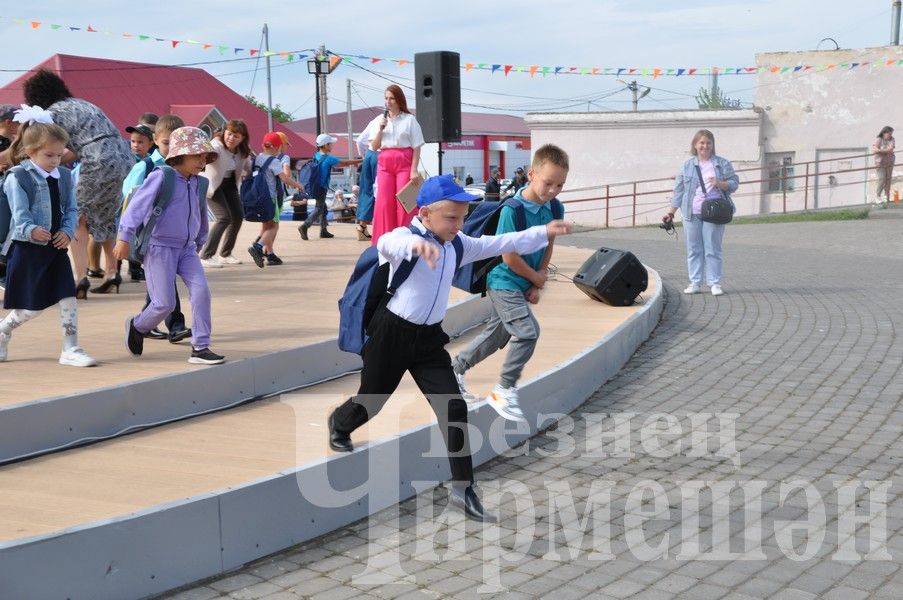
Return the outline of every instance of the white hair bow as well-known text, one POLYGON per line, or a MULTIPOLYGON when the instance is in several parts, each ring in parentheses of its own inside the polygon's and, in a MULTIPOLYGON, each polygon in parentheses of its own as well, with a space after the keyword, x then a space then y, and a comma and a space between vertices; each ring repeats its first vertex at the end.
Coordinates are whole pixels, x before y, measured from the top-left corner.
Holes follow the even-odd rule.
POLYGON ((21 108, 14 112, 13 120, 14 122, 31 124, 36 123, 53 124, 52 113, 38 106, 30 106, 26 104, 21 104, 21 108))

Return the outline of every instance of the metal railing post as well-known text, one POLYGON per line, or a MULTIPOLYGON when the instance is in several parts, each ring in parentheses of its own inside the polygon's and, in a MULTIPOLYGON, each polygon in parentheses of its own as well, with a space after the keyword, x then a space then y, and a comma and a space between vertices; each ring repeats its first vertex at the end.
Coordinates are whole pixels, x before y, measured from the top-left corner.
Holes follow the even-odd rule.
POLYGON ((637 185, 636 181, 633 182, 632 201, 633 205, 632 210, 632 226, 635 227, 636 225, 636 210, 637 198, 636 194, 637 190, 637 185))
POLYGON ((605 227, 608 228, 609 226, 610 202, 610 185, 607 184, 605 187, 605 227))
POLYGON ((782 167, 781 172, 782 180, 782 185, 783 207, 783 213, 786 214, 787 210, 787 199, 786 180, 787 182, 786 175, 786 167, 782 167))
POLYGON ((809 182, 809 162, 807 162, 805 172, 805 179, 804 206, 804 210, 808 210, 808 204, 809 182))

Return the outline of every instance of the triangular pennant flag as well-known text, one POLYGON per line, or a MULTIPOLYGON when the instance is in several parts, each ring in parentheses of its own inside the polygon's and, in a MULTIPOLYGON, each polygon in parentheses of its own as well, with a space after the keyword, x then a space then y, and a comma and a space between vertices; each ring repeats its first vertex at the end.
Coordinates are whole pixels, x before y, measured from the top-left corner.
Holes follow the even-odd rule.
POLYGON ((578 71, 578 67, 573 67, 573 66, 568 68, 569 72, 576 72, 578 71))
POLYGON ((250 56, 255 56, 259 51, 260 50, 254 49, 250 49, 249 52, 250 56))
POLYGON ((400 59, 398 62, 399 66, 403 66, 409 63, 411 61, 404 59, 400 59))
POLYGON ((753 73, 757 71, 758 69, 755 67, 746 67, 744 70, 748 73, 753 73))
POLYGON ((42 23, 43 22, 32 21, 31 23, 31 27, 34 29, 36 29, 40 27, 42 23))
POLYGON ((688 72, 688 75, 694 75, 697 69, 695 68, 689 68, 687 72, 688 72))
POLYGON ((291 55, 286 51, 282 51, 278 53, 281 57, 286 58, 291 55))
POLYGON ((69 27, 70 31, 79 31, 82 29, 79 27, 75 27, 71 26, 69 27))
POLYGON ((244 51, 244 49, 240 48, 234 48, 234 54, 238 54, 240 52, 244 51))
MULTIPOLYGON (((851 63, 849 68, 852 69, 860 65, 860 63, 851 63)), ((866 62, 865 64, 867 64, 866 62)))
POLYGON ((674 71, 674 69, 672 68, 668 68, 665 73, 667 75, 673 75, 674 71))
POLYGON ((641 75, 644 76, 649 76, 649 69, 647 68, 643 68, 641 71, 641 75))
POLYGON ((122 37, 129 38, 134 37, 132 34, 125 32, 123 32, 122 35, 122 37))
POLYGON ((661 74, 661 69, 659 68, 654 68, 653 71, 653 79, 657 79, 661 74))
POLYGON ((54 30, 60 29, 63 26, 61 25, 55 24, 51 24, 51 29, 54 30))
POLYGON ((208 49, 214 46, 213 45, 213 44, 208 43, 204 43, 202 46, 202 49, 208 49))
POLYGON ((541 68, 541 72, 544 77, 551 69, 550 67, 546 66, 542 66, 541 68))
POLYGON ((599 70, 599 68, 597 67, 593 67, 591 70, 591 74, 594 75, 598 74, 599 70))
POLYGON ((507 76, 512 69, 514 67, 511 65, 505 65, 504 68, 504 75, 506 75, 507 76))
POLYGON ((770 69, 770 70, 772 73, 776 73, 780 71, 780 67, 776 66, 772 66, 770 69))
POLYGON ((86 31, 89 32, 97 32, 97 30, 93 28, 93 27, 89 25, 86 31))
POLYGON ((619 76, 627 69, 624 68, 618 68, 616 75, 619 76))
POLYGON ((25 20, 16 18, 12 18, 13 22, 17 24, 25 24, 25 20))
POLYGON ((171 42, 172 48, 176 48, 177 44, 181 41, 177 40, 171 40, 171 42))
POLYGON ((336 55, 331 55, 329 61, 330 67, 330 71, 334 69, 341 61, 343 57, 336 55))
POLYGON ((138 37, 140 41, 145 41, 151 38, 147 35, 139 35, 138 37))
POLYGON ((636 68, 631 68, 628 70, 628 74, 632 74, 631 75, 636 73, 638 69, 636 68))
POLYGON ((274 51, 270 51, 268 50, 263 53, 265 57, 269 57, 274 55, 277 53, 274 51))
POLYGON ((564 67, 558 66, 554 68, 554 74, 559 74, 559 73, 563 68, 564 67))
POLYGON ((829 70, 834 68, 838 65, 834 64, 831 64, 829 63, 826 68, 829 70))
POLYGON ((539 66, 534 65, 529 67, 530 76, 533 77, 538 70, 539 70, 539 66))
POLYGON ((371 63, 374 64, 378 63, 379 62, 383 59, 377 58, 370 58, 371 63))
POLYGON ((609 67, 603 69, 603 74, 610 74, 610 72, 614 69, 609 67))
POLYGON ((223 53, 224 55, 227 49, 228 51, 228 46, 223 46, 221 45, 217 47, 219 54, 223 55, 223 53))
POLYGON ((294 54, 288 52, 286 58, 288 62, 293 62, 294 60, 294 54))
POLYGON ((201 44, 199 41, 191 40, 190 39, 185 41, 187 41, 187 43, 197 45, 201 44))
POLYGON ((521 73, 524 72, 524 66, 522 65, 517 65, 515 68, 516 71, 521 73))
POLYGON ((678 68, 677 71, 676 76, 680 76, 683 75, 686 70, 685 68, 678 68))
POLYGON ((812 66, 810 65, 805 65, 804 67, 804 71, 807 71, 812 69, 812 66))
POLYGON ((347 63, 352 63, 351 58, 346 56, 347 57, 342 57, 342 62, 347 63))
POLYGON ((465 66, 465 72, 470 72, 474 65, 473 63, 466 63, 465 66))
POLYGON ((896 60, 892 59, 888 59, 886 63, 886 66, 890 66, 897 62, 896 60))
POLYGON ((154 38, 156 41, 160 42, 164 42, 167 41, 163 38, 154 38))
POLYGON ((794 73, 798 72, 803 69, 802 65, 798 65, 793 68, 794 73))
POLYGON ((487 64, 488 63, 478 63, 476 68, 482 70, 486 68, 487 64))
POLYGON ((582 67, 584 68, 581 68, 581 74, 586 75, 590 74, 591 72, 590 68, 586 67, 582 67))
POLYGON ((780 73, 782 74, 787 72, 792 69, 790 68, 792 67, 786 66, 780 68, 780 73))

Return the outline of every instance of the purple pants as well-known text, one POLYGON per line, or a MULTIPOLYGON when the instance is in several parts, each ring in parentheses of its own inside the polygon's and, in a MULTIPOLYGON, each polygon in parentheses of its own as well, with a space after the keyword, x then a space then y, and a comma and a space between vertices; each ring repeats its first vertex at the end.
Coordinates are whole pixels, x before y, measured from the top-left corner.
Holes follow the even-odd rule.
POLYGON ((144 261, 147 290, 151 302, 139 315, 134 318, 133 325, 140 333, 146 333, 161 323, 174 309, 176 300, 174 283, 176 275, 180 276, 188 289, 192 312, 192 346, 197 349, 207 348, 210 344, 211 322, 211 295, 203 268, 194 245, 178 248, 165 247, 151 244, 147 250, 144 261))

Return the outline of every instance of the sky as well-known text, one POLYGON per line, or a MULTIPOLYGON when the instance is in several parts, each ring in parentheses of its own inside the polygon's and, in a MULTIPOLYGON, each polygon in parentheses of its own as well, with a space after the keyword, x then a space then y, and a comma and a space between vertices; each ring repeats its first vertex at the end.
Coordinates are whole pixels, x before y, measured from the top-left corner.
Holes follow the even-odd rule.
MULTIPOLYGON (((0 85, 55 53, 204 68, 235 91, 266 99, 265 61, 245 53, 220 55, 215 46, 261 48, 261 30, 267 23, 271 51, 303 51, 323 45, 337 54, 413 60, 414 53, 443 50, 459 52, 461 63, 592 67, 685 68, 753 66, 757 53, 834 48, 831 38, 842 48, 878 47, 890 43, 892 0, 744 0, 590 0, 546 2, 497 0, 491 3, 469 0, 436 3, 427 1, 286 3, 219 0, 165 1, 154 3, 80 1, 63 3, 38 0, 27 3, 6 2, 0 30, 5 51, 0 85), (182 43, 173 48, 170 39, 211 43, 214 48, 182 43), (125 37, 123 33, 164 38, 166 42, 125 37), (99 32, 86 33, 88 25, 99 32)), ((710 83, 708 77, 620 77, 601 75, 535 75, 472 70, 461 74, 463 110, 523 115, 532 112, 631 110, 631 95, 624 84, 633 79, 652 90, 639 103, 640 110, 696 109, 695 94, 710 83)), ((394 81, 404 88, 410 104, 414 104, 414 65, 354 59, 356 66, 342 63, 327 79, 329 113, 346 110, 347 80, 352 82, 352 108, 381 105, 384 87, 394 81)), ((297 119, 315 115, 314 82, 303 60, 290 63, 275 55, 271 60, 273 102, 297 119)), ((755 93, 755 76, 721 76, 719 83, 726 95, 751 107, 755 93)))

